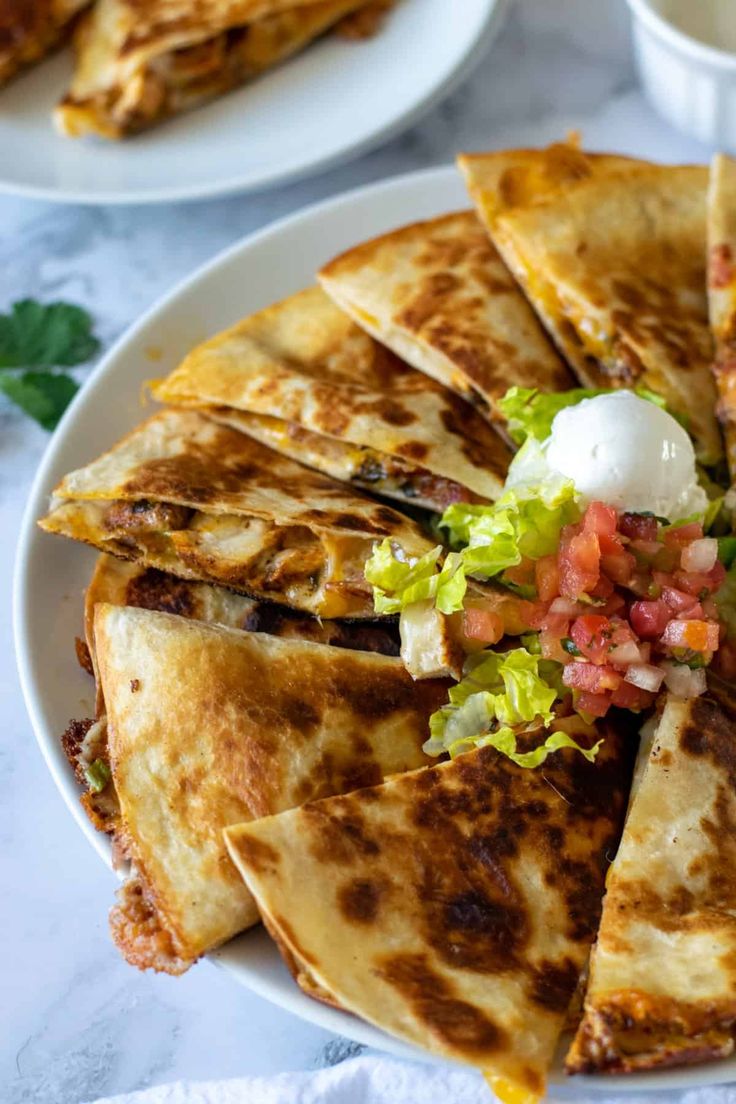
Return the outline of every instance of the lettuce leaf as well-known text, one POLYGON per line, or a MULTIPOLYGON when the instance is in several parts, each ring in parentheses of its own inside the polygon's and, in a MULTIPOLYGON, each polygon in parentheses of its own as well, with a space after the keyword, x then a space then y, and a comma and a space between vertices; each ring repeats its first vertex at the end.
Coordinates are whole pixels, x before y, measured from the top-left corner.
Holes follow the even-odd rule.
MULTIPOLYGON (((563 392, 545 393, 529 388, 511 387, 498 404, 507 422, 507 430, 513 441, 522 445, 529 437, 541 441, 550 436, 553 419, 560 410, 577 404, 586 399, 610 393, 612 389, 600 389, 578 388, 563 392)), ((639 397, 652 402, 661 407, 666 408, 665 400, 655 393, 644 388, 636 388, 635 392, 639 397)))
POLYGON ((492 746, 521 767, 533 768, 543 764, 549 754, 564 747, 575 748, 590 761, 594 760, 602 741, 587 749, 579 746, 572 737, 562 731, 553 732, 537 747, 525 752, 517 751, 518 734, 538 729, 541 722, 547 728, 555 717, 551 706, 560 695, 558 687, 562 666, 532 654, 523 647, 505 653, 483 652, 469 658, 464 679, 449 690, 449 702, 430 717, 430 738, 424 745, 424 751, 432 757, 447 752, 453 757, 479 747, 492 746))
POLYGON ((728 569, 725 579, 715 594, 714 599, 718 609, 719 619, 726 627, 728 640, 736 640, 736 563, 728 569))
MULTIPOLYGON (((446 509, 440 523, 453 547, 460 547, 463 566, 468 574, 488 578, 502 573, 506 568, 518 565, 524 557, 535 559, 555 553, 558 549, 561 528, 580 519, 580 511, 573 482, 560 477, 553 480, 512 483, 497 502, 489 506, 456 503, 446 509)), ((535 474, 536 462, 532 449, 525 447, 526 459, 522 458, 525 473, 535 474)))
POLYGON ((412 603, 432 599, 440 612, 448 614, 462 610, 467 584, 461 556, 457 553, 450 552, 441 563, 444 552, 439 545, 418 559, 406 556, 399 545, 386 538, 376 545, 365 566, 365 578, 373 586, 374 606, 377 613, 385 614, 400 612, 412 603))

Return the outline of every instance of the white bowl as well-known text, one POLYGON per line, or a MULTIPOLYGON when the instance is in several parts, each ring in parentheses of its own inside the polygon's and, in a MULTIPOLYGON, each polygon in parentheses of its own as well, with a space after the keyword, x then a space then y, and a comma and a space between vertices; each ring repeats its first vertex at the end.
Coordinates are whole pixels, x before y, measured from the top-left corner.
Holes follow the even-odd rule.
MULTIPOLYGON (((681 130, 708 145, 736 153, 736 54, 710 46, 689 35, 668 19, 668 0, 628 0, 633 18, 633 34, 636 57, 644 89, 653 106, 669 121, 681 130)), ((690 0, 695 5, 701 0, 690 0)))

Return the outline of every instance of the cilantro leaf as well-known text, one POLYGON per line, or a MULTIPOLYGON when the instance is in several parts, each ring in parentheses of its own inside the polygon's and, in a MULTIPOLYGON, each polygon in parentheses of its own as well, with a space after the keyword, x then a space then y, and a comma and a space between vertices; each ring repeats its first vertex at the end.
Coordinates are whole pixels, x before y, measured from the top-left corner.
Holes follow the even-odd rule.
POLYGON ((61 302, 41 304, 31 298, 14 303, 9 314, 0 314, 0 368, 33 368, 77 365, 89 360, 99 348, 99 342, 92 332, 92 320, 88 312, 77 306, 61 302))
POLYGON ((72 377, 65 373, 60 373, 28 371, 20 373, 12 373, 6 370, 0 373, 0 391, 4 394, 45 429, 50 431, 54 429, 78 389, 78 385, 72 377))

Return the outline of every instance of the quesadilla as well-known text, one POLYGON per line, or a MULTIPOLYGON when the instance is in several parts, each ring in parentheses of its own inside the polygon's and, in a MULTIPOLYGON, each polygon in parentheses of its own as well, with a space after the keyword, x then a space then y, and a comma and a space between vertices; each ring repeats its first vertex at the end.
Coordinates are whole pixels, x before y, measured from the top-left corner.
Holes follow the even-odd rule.
POLYGON ((701 166, 664 166, 612 156, 586 154, 573 145, 565 144, 538 151, 526 150, 460 156, 459 163, 475 203, 493 241, 583 384, 593 387, 645 387, 663 396, 672 412, 687 417, 702 461, 715 462, 723 452, 715 411, 715 389, 710 370, 712 351, 705 291, 705 201, 707 170, 701 166))
POLYGON ((522 769, 490 747, 463 754, 451 762, 388 780, 384 785, 307 805, 297 810, 225 830, 228 848, 298 983, 309 993, 354 1013, 394 1035, 448 1059, 470 1063, 483 1069, 501 1100, 531 1100, 542 1095, 547 1072, 597 924, 608 858, 617 843, 628 777, 621 742, 608 721, 609 733, 594 765, 570 750, 557 752, 541 770, 522 769))
POLYGON ((315 798, 379 782, 386 775, 429 762, 422 751, 430 715, 447 696, 447 682, 413 682, 398 659, 207 625, 168 614, 101 604, 96 607, 94 631, 99 672, 107 710, 109 763, 121 813, 114 828, 118 849, 133 862, 134 873, 111 916, 112 936, 132 964, 178 974, 200 955, 258 920, 256 907, 227 855, 220 830, 227 825, 266 816, 315 798))
POLYGON ((734 773, 736 706, 732 691, 716 690, 711 683, 710 696, 685 701, 669 696, 655 732, 643 743, 641 770, 633 791, 622 842, 608 877, 601 924, 592 957, 582 1021, 567 1059, 568 1072, 626 1072, 702 1061, 733 1054, 736 1022, 736 777, 734 773))
POLYGON ((167 379, 152 386, 153 395, 161 401, 198 408, 284 454, 341 480, 439 512, 452 502, 494 499, 500 495, 511 454, 483 418, 454 394, 408 366, 366 334, 316 286, 261 311, 194 349, 167 379))
POLYGON ((76 68, 70 88, 56 109, 56 122, 63 134, 75 137, 88 132, 114 140, 133 134, 167 117, 186 111, 237 87, 294 54, 341 19, 361 7, 365 0, 200 0, 195 4, 181 0, 150 0, 143 6, 139 0, 101 0, 82 18, 75 34, 76 68))
POLYGON ((539 322, 473 212, 462 211, 404 227, 353 248, 325 265, 318 276, 327 293, 365 330, 415 367, 473 402, 497 422, 504 423, 497 404, 511 385, 556 392, 574 386, 574 381, 547 338, 539 322))
POLYGON ((4 0, 0 6, 0 87, 20 70, 44 57, 60 44, 70 31, 75 16, 89 4, 90 0, 4 0))
POLYGON ((39 523, 43 529, 89 543, 101 550, 184 578, 224 585, 250 595, 324 617, 374 618, 372 591, 362 572, 375 540, 390 536, 411 556, 423 554, 433 547, 416 524, 385 505, 372 501, 269 450, 247 436, 188 411, 164 410, 146 421, 93 463, 66 476, 55 490, 51 513, 39 523))
POLYGON ((710 322, 715 344, 714 372, 718 391, 717 413, 724 433, 731 484, 736 483, 736 161, 723 155, 717 155, 712 162, 708 200, 708 291, 710 322))
POLYGON ((363 651, 372 651, 395 656, 399 654, 398 626, 386 621, 380 623, 327 621, 293 611, 273 603, 260 602, 226 588, 179 578, 159 570, 103 554, 99 558, 85 596, 85 627, 87 644, 94 656, 93 629, 94 607, 99 603, 140 608, 167 613, 231 628, 363 651))

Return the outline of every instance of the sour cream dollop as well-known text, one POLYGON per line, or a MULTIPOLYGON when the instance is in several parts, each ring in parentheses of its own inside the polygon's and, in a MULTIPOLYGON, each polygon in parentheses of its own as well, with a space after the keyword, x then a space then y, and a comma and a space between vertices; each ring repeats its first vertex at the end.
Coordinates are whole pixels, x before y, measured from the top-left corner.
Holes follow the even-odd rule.
POLYGON ((551 434, 542 447, 550 470, 572 480, 584 504, 596 499, 626 512, 652 512, 673 521, 705 511, 708 501, 705 491, 698 485, 693 445, 686 431, 668 412, 630 391, 622 390, 586 400, 560 411, 553 420, 551 434))

